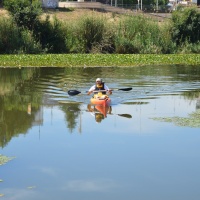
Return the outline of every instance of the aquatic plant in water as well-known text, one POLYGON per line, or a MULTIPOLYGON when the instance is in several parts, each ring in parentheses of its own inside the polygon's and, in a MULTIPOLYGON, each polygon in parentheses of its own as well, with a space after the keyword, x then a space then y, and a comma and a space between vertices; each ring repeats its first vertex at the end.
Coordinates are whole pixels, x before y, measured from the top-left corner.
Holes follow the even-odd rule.
POLYGON ((39 67, 83 67, 106 66, 110 67, 123 66, 128 66, 161 65, 200 65, 200 54, 163 54, 165 55, 157 54, 51 54, 31 55, 27 55, 0 55, 0 67, 16 67, 21 69, 23 67, 34 67, 32 66, 39 67))
POLYGON ((0 165, 2 165, 13 159, 15 157, 8 157, 0 154, 0 165))
POLYGON ((190 114, 189 113, 189 117, 177 117, 179 116, 172 117, 159 117, 151 118, 151 119, 163 122, 169 122, 173 123, 178 126, 185 126, 195 128, 199 128, 200 126, 200 110, 198 110, 194 112, 190 114))
MULTIPOLYGON (((2 165, 13 159, 15 157, 8 157, 0 154, 0 165, 2 165)), ((3 197, 4 195, 5 194, 1 194, 0 192, 0 197, 3 197)), ((0 178, 0 182, 3 182, 2 178, 1 180, 0 178)))

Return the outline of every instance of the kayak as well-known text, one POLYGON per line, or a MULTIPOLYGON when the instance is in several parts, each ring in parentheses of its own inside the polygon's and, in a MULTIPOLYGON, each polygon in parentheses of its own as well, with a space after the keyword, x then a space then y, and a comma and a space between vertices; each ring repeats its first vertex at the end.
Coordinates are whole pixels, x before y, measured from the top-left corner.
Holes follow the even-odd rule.
POLYGON ((111 114, 111 106, 104 106, 100 105, 88 104, 87 109, 88 107, 88 111, 92 113, 95 117, 96 121, 101 119, 101 120, 107 117, 107 114, 111 114))
POLYGON ((95 105, 95 109, 102 114, 103 114, 104 118, 108 117, 107 116, 107 114, 110 108, 110 106, 109 106, 95 105))
POLYGON ((102 92, 98 92, 98 94, 94 94, 94 95, 90 100, 91 104, 100 105, 106 107, 104 106, 109 106, 111 104, 111 100, 109 96, 105 95, 102 94, 102 92))

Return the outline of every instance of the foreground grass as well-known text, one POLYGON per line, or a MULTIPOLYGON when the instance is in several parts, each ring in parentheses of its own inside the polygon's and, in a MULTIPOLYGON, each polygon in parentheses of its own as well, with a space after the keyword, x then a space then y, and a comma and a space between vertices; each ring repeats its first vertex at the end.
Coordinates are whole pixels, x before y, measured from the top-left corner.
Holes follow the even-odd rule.
POLYGON ((150 54, 50 54, 30 55, 24 54, 26 55, 0 55, 0 67, 93 67, 97 66, 106 67, 106 66, 110 67, 117 66, 121 67, 126 66, 132 66, 155 65, 200 65, 200 54, 167 54, 162 55, 150 54))

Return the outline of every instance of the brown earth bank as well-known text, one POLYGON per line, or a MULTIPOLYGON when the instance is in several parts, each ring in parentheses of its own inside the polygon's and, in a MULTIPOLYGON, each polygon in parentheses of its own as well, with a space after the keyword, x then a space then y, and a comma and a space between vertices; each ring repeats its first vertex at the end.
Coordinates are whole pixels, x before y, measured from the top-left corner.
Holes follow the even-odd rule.
POLYGON ((56 16, 59 20, 68 21, 72 21, 80 19, 86 16, 101 16, 105 17, 109 19, 110 18, 116 17, 116 18, 120 16, 120 14, 114 14, 110 12, 100 12, 95 10, 87 9, 82 9, 76 8, 69 11, 62 11, 62 9, 52 10, 46 10, 44 14, 49 15, 52 17, 56 16))
MULTIPOLYGON (((94 10, 88 9, 82 9, 76 8, 74 9, 45 9, 43 14, 42 17, 43 18, 48 15, 50 16, 50 19, 52 19, 55 17, 60 20, 64 21, 65 22, 70 22, 79 20, 84 17, 87 16, 99 16, 104 17, 107 19, 112 19, 112 20, 120 18, 122 15, 118 14, 115 14, 111 12, 102 12, 94 10)), ((0 9, 0 17, 9 17, 8 11, 4 9, 0 9)))
MULTIPOLYGON (((57 8, 59 9, 46 9, 44 10, 44 14, 41 16, 46 17, 44 16, 49 15, 51 19, 52 18, 56 17, 60 20, 67 22, 71 22, 71 21, 80 19, 86 16, 91 16, 91 15, 95 16, 99 16, 104 17, 109 20, 115 21, 123 16, 125 14, 121 14, 112 12, 104 12, 92 9, 88 9, 84 8, 84 9, 79 8, 75 8, 69 9, 57 8)), ((143 14, 144 15, 149 18, 152 18, 160 22, 162 22, 166 20, 167 19, 169 19, 171 14, 156 14, 151 13, 147 14, 143 14)), ((6 9, 1 8, 0 11, 0 17, 8 17, 9 15, 6 9)), ((134 11, 126 13, 129 15, 135 15, 142 14, 141 12, 132 12, 134 11)))
POLYGON ((67 10, 67 9, 65 10, 61 8, 54 10, 47 10, 46 9, 45 14, 49 14, 51 17, 55 16, 59 19, 65 21, 71 21, 80 19, 85 16, 92 16, 90 15, 97 16, 102 16, 108 19, 114 20, 112 19, 115 19, 116 20, 123 17, 125 15, 129 15, 133 16, 140 15, 146 16, 147 18, 151 18, 159 22, 162 22, 167 20, 171 18, 171 13, 146 13, 131 11, 122 14, 113 12, 106 12, 100 11, 93 9, 87 9, 75 8, 67 10))

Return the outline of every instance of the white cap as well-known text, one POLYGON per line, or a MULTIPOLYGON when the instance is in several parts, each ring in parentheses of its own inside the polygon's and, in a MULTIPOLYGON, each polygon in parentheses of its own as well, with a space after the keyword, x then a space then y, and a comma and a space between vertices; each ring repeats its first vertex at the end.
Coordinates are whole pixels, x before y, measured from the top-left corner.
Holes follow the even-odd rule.
POLYGON ((98 81, 102 82, 102 79, 101 78, 97 78, 96 81, 97 82, 98 81))

